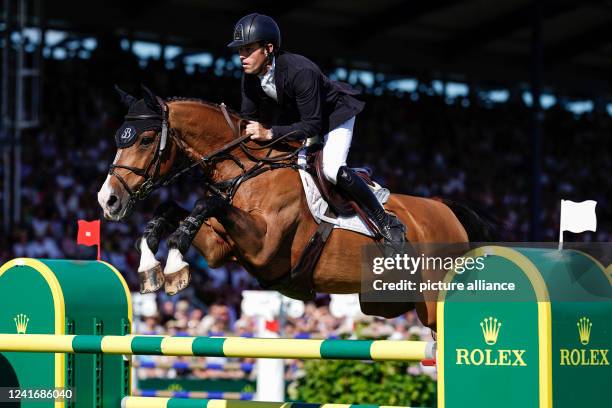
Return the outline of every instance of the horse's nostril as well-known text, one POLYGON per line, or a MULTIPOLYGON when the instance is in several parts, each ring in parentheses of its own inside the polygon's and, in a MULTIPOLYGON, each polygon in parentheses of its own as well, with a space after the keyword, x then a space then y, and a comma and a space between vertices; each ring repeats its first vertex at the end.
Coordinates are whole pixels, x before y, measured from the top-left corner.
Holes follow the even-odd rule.
POLYGON ((111 195, 107 201, 107 203, 108 207, 112 208, 118 201, 118 200, 117 196, 113 195, 111 195))

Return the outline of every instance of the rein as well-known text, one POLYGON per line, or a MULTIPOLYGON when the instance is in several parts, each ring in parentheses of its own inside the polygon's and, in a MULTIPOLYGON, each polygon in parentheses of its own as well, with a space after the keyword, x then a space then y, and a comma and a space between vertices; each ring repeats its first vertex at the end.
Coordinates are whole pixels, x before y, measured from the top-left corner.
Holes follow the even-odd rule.
POLYGON ((299 169, 297 163, 287 162, 297 156, 303 145, 288 153, 270 156, 275 145, 283 141, 296 132, 290 132, 262 146, 248 146, 246 141, 250 140, 250 135, 240 136, 242 118, 238 122, 237 128, 228 113, 225 104, 221 103, 219 107, 235 138, 221 147, 206 155, 177 172, 166 181, 164 185, 170 184, 176 179, 196 167, 204 164, 227 160, 231 160, 242 169, 242 174, 232 178, 214 183, 205 179, 204 183, 206 188, 225 199, 228 203, 232 202, 234 196, 242 183, 265 172, 282 168, 290 168, 299 169), (248 170, 239 158, 229 152, 238 146, 254 164, 248 170), (257 157, 251 152, 269 149, 265 157, 257 157))
MULTIPOLYGON (((242 119, 239 119, 237 127, 227 111, 226 105, 222 103, 218 106, 235 138, 219 148, 203 156, 199 159, 163 177, 159 177, 162 160, 162 156, 166 149, 168 134, 172 137, 176 137, 171 130, 168 118, 169 114, 168 105, 158 96, 158 102, 162 109, 162 115, 146 115, 128 116, 124 118, 132 120, 161 119, 161 136, 154 155, 145 169, 112 164, 109 173, 117 178, 129 194, 128 206, 132 206, 136 201, 145 199, 150 193, 159 188, 169 185, 182 176, 199 166, 216 162, 231 160, 242 170, 241 174, 233 178, 216 182, 212 182, 205 177, 204 181, 205 187, 214 193, 219 195, 230 203, 242 183, 265 172, 281 168, 300 168, 296 162, 286 162, 295 158, 303 147, 303 144, 289 153, 271 156, 274 146, 283 141, 296 132, 290 132, 264 145, 255 147, 246 145, 251 135, 240 136, 240 131, 242 119), (117 168, 127 169, 135 174, 145 178, 145 180, 138 190, 132 191, 122 177, 113 171, 117 168), (247 169, 238 156, 229 153, 239 146, 245 155, 256 164, 247 169), (257 157, 252 151, 260 151, 268 149, 265 157, 257 157), (149 175, 151 166, 155 166, 153 174, 149 175)), ((179 147, 184 143, 180 140, 176 140, 179 147)))

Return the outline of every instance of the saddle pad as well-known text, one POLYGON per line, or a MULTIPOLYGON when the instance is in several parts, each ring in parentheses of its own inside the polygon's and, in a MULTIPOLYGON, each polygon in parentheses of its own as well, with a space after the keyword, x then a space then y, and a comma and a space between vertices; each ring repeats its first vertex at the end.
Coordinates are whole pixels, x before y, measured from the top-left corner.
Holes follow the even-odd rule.
MULTIPOLYGON (((371 237, 374 236, 360 218, 356 215, 349 217, 332 217, 326 214, 328 208, 328 204, 322 197, 313 179, 311 174, 306 171, 300 169, 299 171, 309 209, 316 222, 319 223, 323 220, 334 225, 334 228, 339 228, 356 232, 371 237)), ((390 195, 390 191, 376 183, 375 186, 371 187, 379 202, 382 204, 386 203, 390 195)))

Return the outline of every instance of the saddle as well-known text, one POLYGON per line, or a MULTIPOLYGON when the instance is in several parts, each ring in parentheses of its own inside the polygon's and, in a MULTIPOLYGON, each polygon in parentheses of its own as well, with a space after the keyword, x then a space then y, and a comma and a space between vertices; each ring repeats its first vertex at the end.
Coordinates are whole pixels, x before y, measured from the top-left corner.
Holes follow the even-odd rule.
MULTIPOLYGON (((330 222, 321 221, 305 247, 296 264, 288 273, 276 279, 267 281, 262 279, 258 279, 260 286, 264 289, 276 290, 288 297, 304 301, 313 301, 316 296, 313 274, 316 266, 327 241, 334 227, 330 222)), ((325 178, 322 168, 322 148, 309 154, 307 170, 311 175, 321 194, 328 204, 328 212, 330 216, 334 215, 338 217, 349 217, 357 215, 374 234, 376 239, 380 239, 380 235, 374 223, 363 209, 353 200, 348 197, 325 178)), ((375 185, 371 179, 371 174, 369 170, 362 168, 351 169, 370 186, 375 185)))
MULTIPOLYGON (((336 215, 346 217, 355 215, 356 211, 353 201, 347 197, 325 178, 323 171, 323 157, 322 150, 319 150, 312 155, 311 163, 309 163, 308 170, 312 176, 322 196, 327 202, 330 208, 336 215)), ((371 181, 369 172, 365 169, 359 169, 355 173, 370 185, 374 185, 371 181)))
MULTIPOLYGON (((329 211, 337 216, 344 217, 350 217, 356 214, 374 234, 378 236, 378 231, 374 223, 363 209, 356 202, 339 190, 324 176, 323 169, 323 153, 321 148, 311 155, 311 162, 307 169, 312 176, 319 191, 329 206, 329 211)), ((375 185, 371 178, 371 170, 364 168, 352 168, 356 175, 362 179, 368 185, 374 187, 375 185)))

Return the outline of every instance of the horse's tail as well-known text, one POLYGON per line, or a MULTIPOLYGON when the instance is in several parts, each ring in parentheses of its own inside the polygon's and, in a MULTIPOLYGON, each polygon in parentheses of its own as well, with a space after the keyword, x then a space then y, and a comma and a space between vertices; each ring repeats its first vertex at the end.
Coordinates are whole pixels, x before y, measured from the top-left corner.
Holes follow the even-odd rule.
POLYGON ((468 206, 467 204, 447 199, 440 199, 443 203, 447 205, 459 220, 467 232, 468 236, 470 242, 496 242, 501 240, 503 225, 501 221, 482 209, 474 209, 474 206, 468 206))

